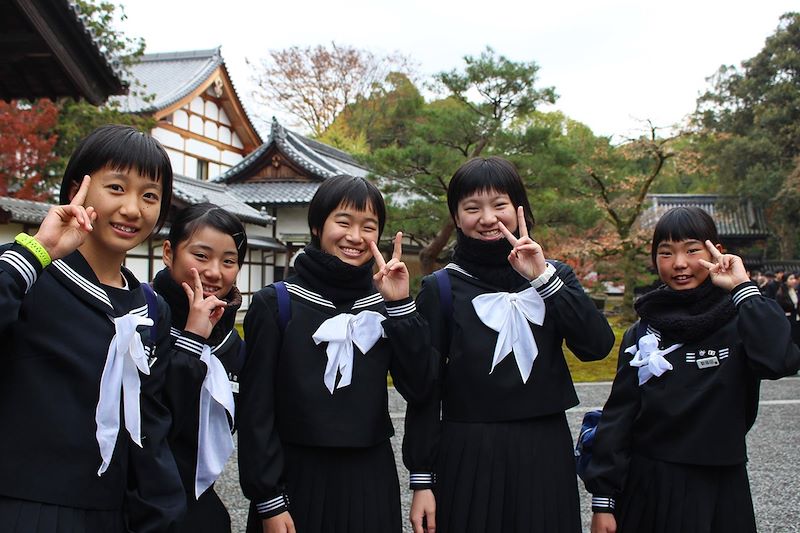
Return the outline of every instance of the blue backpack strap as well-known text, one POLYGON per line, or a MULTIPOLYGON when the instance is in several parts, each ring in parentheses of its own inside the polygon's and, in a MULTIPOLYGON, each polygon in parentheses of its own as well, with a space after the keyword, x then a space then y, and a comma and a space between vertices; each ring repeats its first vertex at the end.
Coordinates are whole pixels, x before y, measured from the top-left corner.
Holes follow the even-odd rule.
POLYGON ((158 330, 159 313, 157 297, 155 292, 150 284, 146 283, 141 283, 140 285, 144 294, 148 310, 148 316, 153 322, 153 326, 151 326, 151 339, 155 342, 156 334, 158 330))
POLYGON ((278 310, 278 324, 282 334, 285 330, 291 317, 291 309, 290 298, 287 287, 283 281, 278 281, 273 284, 276 291, 278 310))

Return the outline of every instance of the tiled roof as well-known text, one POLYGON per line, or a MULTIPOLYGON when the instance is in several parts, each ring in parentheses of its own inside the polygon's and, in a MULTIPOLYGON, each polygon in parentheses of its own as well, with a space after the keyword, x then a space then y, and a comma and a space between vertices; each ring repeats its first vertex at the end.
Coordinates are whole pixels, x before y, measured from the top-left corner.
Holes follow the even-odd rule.
POLYGON ((175 174, 173 184, 173 191, 174 197, 188 204, 194 204, 204 202, 209 202, 224 208, 234 214, 243 221, 265 226, 270 223, 274 222, 274 218, 251 207, 237 197, 230 188, 222 184, 205 182, 175 174))
POLYGON ((111 56, 93 32, 86 16, 82 14, 76 3, 68 0, 27 0, 23 2, 0 2, 0 34, 7 38, 0 41, 0 99, 32 99, 45 97, 53 99, 66 96, 85 99, 95 105, 100 105, 112 94, 124 94, 128 88, 116 57, 111 56))
POLYGON ((216 68, 223 64, 219 46, 213 49, 182 52, 147 54, 141 56, 140 61, 132 67, 132 75, 143 87, 132 87, 137 92, 145 93, 140 95, 130 95, 116 98, 125 112, 151 112, 164 109, 184 98, 206 81, 216 68), (146 101, 146 95, 156 95, 152 101, 146 101))
POLYGON ((359 163, 350 155, 342 151, 288 130, 273 117, 270 135, 267 141, 237 164, 215 179, 227 183, 232 183, 249 170, 260 165, 269 163, 262 160, 267 151, 275 144, 288 159, 321 180, 340 174, 347 174, 355 176, 366 177, 370 171, 359 163))
POLYGON ((652 194, 647 197, 652 201, 652 205, 641 214, 641 225, 645 228, 653 228, 658 220, 668 209, 679 206, 694 206, 702 208, 711 215, 715 222, 719 233, 721 237, 739 237, 766 238, 769 234, 766 219, 762 208, 747 200, 740 200, 730 197, 710 194, 698 195, 676 194, 652 194))
POLYGON ((320 182, 273 182, 244 183, 233 183, 228 185, 228 190, 232 196, 251 205, 269 205, 308 204, 319 186, 320 182))
POLYGON ((47 203, 27 200, 23 200, 9 197, 0 197, 0 210, 10 214, 10 222, 40 224, 47 214, 51 205, 47 203))

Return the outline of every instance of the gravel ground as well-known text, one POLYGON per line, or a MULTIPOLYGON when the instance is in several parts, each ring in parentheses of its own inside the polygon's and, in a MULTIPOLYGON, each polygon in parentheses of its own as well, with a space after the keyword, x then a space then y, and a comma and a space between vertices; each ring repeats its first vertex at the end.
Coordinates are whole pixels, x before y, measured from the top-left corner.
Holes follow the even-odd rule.
MULTIPOLYGON (((800 480, 794 470, 800 463, 800 378, 795 377, 773 382, 763 382, 758 420, 748 436, 748 446, 750 461, 748 467, 759 532, 768 533, 800 532, 800 480)), ((234 532, 243 532, 247 514, 247 501, 243 498, 238 482, 238 471, 235 454, 216 486, 217 490, 229 509, 232 519, 234 532)), ((567 413, 574 436, 577 432, 583 413, 588 410, 601 407, 610 391, 610 383, 578 384, 576 388, 582 404, 567 413)), ((397 434, 392 440, 398 464, 400 460, 400 444, 402 440, 404 403, 394 389, 390 389, 390 409, 397 434)), ((407 486, 407 473, 400 464, 398 469, 402 490, 403 515, 407 517, 410 495, 407 486)), ((582 491, 582 504, 585 530, 589 531, 590 509, 588 495, 582 491)))

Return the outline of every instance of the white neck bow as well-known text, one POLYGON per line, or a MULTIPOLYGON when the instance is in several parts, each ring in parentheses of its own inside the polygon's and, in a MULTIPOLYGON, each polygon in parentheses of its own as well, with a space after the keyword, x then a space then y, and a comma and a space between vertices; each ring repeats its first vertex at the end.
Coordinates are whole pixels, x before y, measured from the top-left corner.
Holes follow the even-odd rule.
POLYGON ((531 287, 519 293, 511 293, 503 292, 482 294, 473 299, 472 303, 477 315, 486 326, 498 332, 490 375, 494 369, 512 350, 523 382, 526 383, 531 373, 533 364, 538 354, 538 349, 529 322, 541 326, 545 318, 545 303, 535 288, 531 287))
POLYGON ((114 319, 115 333, 110 343, 101 379, 99 399, 96 409, 97 439, 101 453, 102 463, 98 471, 98 477, 107 470, 112 458, 120 427, 120 404, 122 399, 125 427, 133 441, 141 447, 140 381, 139 372, 149 376, 150 370, 140 335, 135 329, 139 326, 153 326, 153 321, 148 318, 129 314, 114 319))
POLYGON ((357 346, 363 354, 367 353, 381 337, 385 335, 381 324, 385 317, 379 313, 372 311, 363 311, 355 315, 343 313, 324 321, 312 336, 317 345, 326 342, 327 363, 324 376, 324 382, 331 395, 337 389, 350 385, 352 377, 353 361, 353 343, 357 346), (341 374, 341 378, 336 385, 337 372, 341 374))
POLYGON ((234 448, 234 444, 228 419, 229 414, 232 421, 235 413, 234 398, 226 370, 218 358, 213 355, 209 346, 204 345, 200 360, 207 365, 207 371, 202 385, 199 408, 198 455, 195 480, 195 495, 198 499, 216 480, 221 473, 234 448))
POLYGON ((625 349, 625 353, 634 354, 634 358, 630 361, 629 366, 638 367, 638 378, 640 386, 647 382, 651 377, 659 377, 668 370, 672 370, 673 366, 664 357, 664 356, 681 347, 683 344, 675 344, 663 350, 658 349, 658 345, 659 341, 655 334, 651 333, 645 335, 640 338, 637 345, 633 345, 625 349))

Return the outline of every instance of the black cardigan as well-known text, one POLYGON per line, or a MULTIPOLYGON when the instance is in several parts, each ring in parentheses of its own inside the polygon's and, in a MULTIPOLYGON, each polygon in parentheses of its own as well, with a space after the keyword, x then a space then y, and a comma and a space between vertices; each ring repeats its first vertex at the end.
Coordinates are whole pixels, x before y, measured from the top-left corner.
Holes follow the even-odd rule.
MULTIPOLYGON (((530 324, 539 352, 527 382, 523 383, 513 355, 509 355, 489 374, 498 333, 482 323, 472 304, 472 300, 481 294, 497 292, 496 288, 472 276, 452 263, 446 267, 452 287, 453 317, 443 317, 438 287, 434 276, 425 277, 417 301, 420 312, 430 324, 433 346, 436 353, 442 354, 439 386, 423 407, 408 405, 403 450, 405 464, 412 474, 412 489, 429 488, 433 481, 431 474, 436 455, 441 413, 441 420, 465 422, 493 422, 519 420, 561 413, 576 405, 578 401, 562 349, 563 341, 583 362, 605 358, 613 347, 614 335, 606 320, 586 294, 569 266, 556 261, 549 261, 556 271, 545 285, 536 288, 546 304, 546 315, 542 326, 530 324)), ((517 293, 531 287, 527 283, 519 287, 517 293)))
POLYGON ((78 250, 43 269, 36 258, 21 245, 13 244, 0 250, 0 343, 3 347, 4 366, 0 376, 0 457, 0 494, 9 497, 84 509, 117 510, 126 502, 132 531, 163 531, 183 513, 184 499, 175 463, 166 441, 171 418, 160 397, 168 362, 175 352, 169 334, 169 311, 163 300, 158 298, 159 318, 155 339, 149 327, 138 328, 150 361, 150 376, 141 374, 142 449, 131 443, 122 421, 111 464, 102 476, 96 475, 101 461, 96 435, 95 411, 99 396, 99 387, 110 341, 115 333, 113 318, 129 313, 147 316, 147 304, 138 282, 129 271, 122 269, 130 290, 101 286, 92 270, 78 250))
POLYGON ((638 369, 629 365, 633 356, 623 351, 636 343, 638 322, 626 332, 621 347, 617 374, 597 429, 591 461, 585 476, 585 486, 593 495, 593 510, 608 513, 614 508, 614 499, 622 492, 631 456, 635 454, 662 461, 692 465, 737 465, 746 462, 745 435, 754 421, 758 402, 758 383, 760 379, 775 379, 796 373, 800 367, 800 349, 791 342, 789 325, 775 301, 761 295, 754 283, 748 282, 736 287, 731 294, 739 312, 732 320, 703 340, 687 344, 664 356, 674 367, 659 377, 651 377, 643 386, 638 386, 638 369), (697 361, 715 358, 718 365, 710 366, 697 361))
POLYGON ((430 356, 428 331, 411 298, 395 302, 384 302, 380 294, 373 291, 356 300, 338 306, 310 288, 299 275, 286 281, 291 301, 291 317, 284 332, 279 329, 276 289, 270 285, 255 294, 245 319, 244 327, 247 346, 247 360, 240 382, 240 411, 238 416, 240 477, 244 495, 253 502, 261 518, 268 518, 286 510, 285 484, 293 481, 285 479, 282 446, 283 442, 318 447, 368 447, 384 442, 394 434, 388 410, 387 372, 391 372, 397 390, 410 402, 419 402, 430 394, 437 366, 430 356), (324 321, 341 313, 356 314, 365 310, 374 311, 389 317, 382 323, 386 338, 382 338, 364 355, 354 346, 352 383, 348 386, 329 392, 323 380, 327 359, 325 342, 317 346, 311 336, 324 321))

